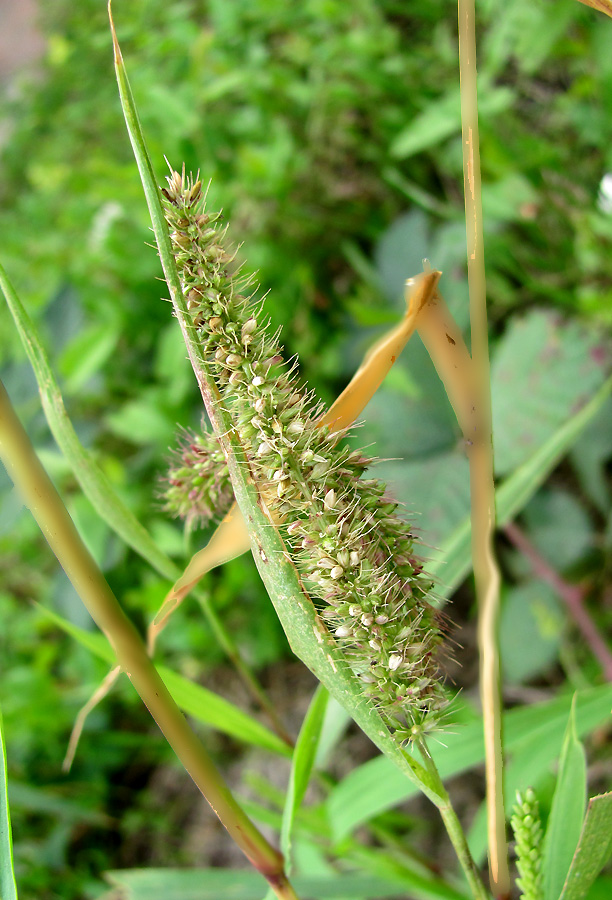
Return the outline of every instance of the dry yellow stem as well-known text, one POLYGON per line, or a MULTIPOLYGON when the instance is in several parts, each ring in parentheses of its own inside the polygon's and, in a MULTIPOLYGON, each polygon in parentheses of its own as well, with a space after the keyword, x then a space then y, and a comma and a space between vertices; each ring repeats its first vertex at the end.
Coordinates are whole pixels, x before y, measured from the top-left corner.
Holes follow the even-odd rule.
POLYGON ((69 772, 71 768, 83 728, 87 718, 96 706, 106 697, 120 675, 122 671, 121 666, 114 666, 107 674, 101 683, 88 700, 81 708, 76 716, 70 737, 67 750, 62 765, 62 772, 69 772))
MULTIPOLYGON (((467 442, 473 439, 475 424, 474 419, 473 392, 474 386, 472 361, 461 332, 440 293, 436 290, 427 303, 422 306, 418 320, 417 330, 430 356, 438 374, 444 386, 458 422, 467 442)), ((414 285, 407 281, 406 292, 409 297, 414 291, 414 285)))
POLYGON ((578 1, 596 10, 601 12, 610 17, 612 17, 612 0, 580 0, 578 1))

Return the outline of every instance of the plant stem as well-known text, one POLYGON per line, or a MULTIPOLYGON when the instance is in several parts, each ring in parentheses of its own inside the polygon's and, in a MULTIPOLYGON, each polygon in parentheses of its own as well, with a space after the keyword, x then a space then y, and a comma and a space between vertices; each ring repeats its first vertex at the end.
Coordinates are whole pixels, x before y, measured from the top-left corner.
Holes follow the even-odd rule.
POLYGON ((487 892, 482 882, 475 863, 470 852, 465 835, 442 781, 436 766, 429 752, 425 739, 421 737, 416 742, 427 769, 435 784, 436 790, 442 800, 435 802, 466 878, 476 900, 490 900, 487 892))
POLYGON ((499 650, 498 645, 499 591, 500 578, 493 551, 495 512, 489 358, 482 211, 478 117, 475 24, 475 0, 458 0, 460 80, 468 275, 470 308, 472 359, 474 368, 475 428, 469 455, 472 517, 472 551, 477 598, 479 607, 479 639, 481 694, 484 722, 490 874, 493 893, 499 898, 509 895, 509 881, 502 775, 503 760, 502 751, 499 650))
POLYGON ((0 454, 11 478, 20 491, 49 544, 93 619, 105 634, 115 652, 118 662, 125 671, 180 760, 229 833, 256 869, 264 875, 279 898, 293 900, 295 895, 284 874, 282 856, 260 833, 234 799, 211 759, 181 713, 148 656, 143 642, 131 621, 126 616, 76 529, 59 495, 40 462, 1 382, 0 383, 0 454))

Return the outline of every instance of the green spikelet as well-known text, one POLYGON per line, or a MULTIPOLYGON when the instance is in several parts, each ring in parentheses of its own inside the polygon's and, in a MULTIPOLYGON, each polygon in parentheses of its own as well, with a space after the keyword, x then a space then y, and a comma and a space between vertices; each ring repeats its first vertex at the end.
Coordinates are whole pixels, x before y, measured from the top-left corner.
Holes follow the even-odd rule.
POLYGON ((511 824, 515 837, 518 874, 517 885, 521 891, 521 900, 543 900, 542 887, 541 863, 542 855, 542 828, 539 816, 539 808, 537 799, 533 790, 529 787, 523 796, 517 792, 517 798, 511 820, 511 824))
POLYGON ((345 445, 344 434, 317 425, 322 409, 297 382, 291 367, 284 362, 276 335, 271 334, 267 323, 261 324, 255 303, 245 293, 249 283, 230 272, 231 258, 223 247, 224 231, 218 214, 205 212, 200 183, 174 171, 162 193, 175 256, 193 325, 215 378, 221 401, 231 416, 265 504, 278 525, 310 593, 364 686, 400 740, 416 737, 437 724, 446 702, 435 658, 441 639, 437 616, 426 598, 432 584, 423 574, 414 537, 382 482, 362 477, 372 461, 345 445))

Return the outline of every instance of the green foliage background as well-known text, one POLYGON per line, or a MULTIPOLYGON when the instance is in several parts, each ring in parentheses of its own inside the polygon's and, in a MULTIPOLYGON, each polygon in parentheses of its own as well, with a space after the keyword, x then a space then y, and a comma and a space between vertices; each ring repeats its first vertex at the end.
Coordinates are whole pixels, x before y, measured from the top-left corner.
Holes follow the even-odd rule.
MULTIPOLYGON (((402 280, 420 270, 424 255, 444 271, 443 291, 462 325, 467 314, 455 4, 444 0, 422 3, 387 0, 231 0, 175 2, 135 0, 115 7, 117 27, 156 171, 163 177, 166 158, 211 178, 210 206, 223 207, 247 270, 257 271, 273 323, 283 326, 286 350, 299 355, 303 375, 327 402, 345 385, 368 343, 402 313, 402 280)), ((46 340, 73 422, 113 483, 163 547, 180 562, 204 542, 205 534, 184 535, 160 510, 158 478, 177 423, 198 427, 201 404, 180 336, 169 316, 142 193, 119 108, 105 2, 56 0, 39 8, 47 49, 35 76, 22 76, 2 105, 5 127, 0 159, 0 226, 3 262, 46 340)), ((612 213, 599 192, 603 176, 612 170, 612 23, 572 0, 484 0, 479 4, 481 133, 498 473, 508 474, 600 385, 609 362, 606 331, 612 322, 612 213)), ((12 778, 16 852, 25 897, 77 897, 95 891, 100 870, 141 862, 152 851, 164 864, 191 862, 176 841, 167 842, 173 816, 157 810, 146 786, 152 769, 171 758, 146 717, 127 685, 120 688, 91 717, 70 778, 59 774, 73 715, 105 672, 103 664, 60 633, 31 601, 53 608, 82 628, 91 624, 5 476, 0 472, 0 600, 2 667, 0 691, 12 778)), ((402 462, 384 463, 384 471, 420 521, 425 540, 435 546, 466 512, 467 482, 455 424, 422 348, 415 344, 370 406, 356 440, 402 462)), ((609 628, 612 611, 604 586, 610 572, 612 409, 609 403, 550 483, 530 503, 521 523, 542 556, 570 579, 586 581, 599 629, 609 628)), ((114 590, 142 625, 157 608, 168 586, 119 543, 95 515, 50 438, 40 409, 35 382, 6 311, 0 317, 1 374, 34 442, 114 590)), ((600 678, 599 666, 571 631, 557 597, 533 578, 522 559, 502 545, 506 599, 504 614, 505 665, 510 682, 556 688, 583 686, 600 678)), ((248 560, 243 558, 208 580, 216 607, 254 668, 273 665, 287 653, 286 643, 248 560)), ((194 605, 187 604, 160 643, 165 662, 192 678, 205 680, 222 660, 194 605)))

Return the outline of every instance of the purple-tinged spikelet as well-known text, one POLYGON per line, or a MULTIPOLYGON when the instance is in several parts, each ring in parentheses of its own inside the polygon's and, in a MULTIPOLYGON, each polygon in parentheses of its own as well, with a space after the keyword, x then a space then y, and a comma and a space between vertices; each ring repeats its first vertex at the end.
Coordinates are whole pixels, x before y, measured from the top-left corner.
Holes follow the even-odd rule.
POLYGON ((211 521, 222 519, 228 511, 234 499, 232 486, 224 454, 213 431, 204 430, 199 434, 186 431, 180 435, 178 447, 172 453, 163 492, 165 510, 185 520, 189 528, 193 524, 205 526, 211 521))
POLYGON ((435 727, 446 702, 435 658, 441 639, 436 613, 426 599, 432 584, 423 574, 411 530, 381 481, 362 477, 372 461, 343 443, 344 434, 317 425, 322 410, 298 383, 283 359, 277 338, 258 319, 255 303, 240 292, 247 286, 229 272, 231 258, 223 247, 224 229, 219 226, 219 214, 205 212, 200 183, 174 172, 163 192, 174 252, 190 315, 224 404, 247 453, 252 473, 311 594, 371 699, 402 741, 435 727))

